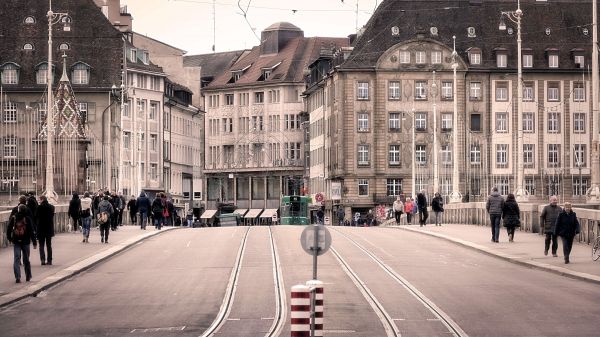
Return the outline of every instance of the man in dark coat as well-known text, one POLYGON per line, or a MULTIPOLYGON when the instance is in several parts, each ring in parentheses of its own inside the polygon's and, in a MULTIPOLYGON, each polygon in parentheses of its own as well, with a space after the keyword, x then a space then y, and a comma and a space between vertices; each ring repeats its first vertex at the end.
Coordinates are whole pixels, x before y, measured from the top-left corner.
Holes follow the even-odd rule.
POLYGON ((564 210, 559 214, 556 221, 555 232, 556 235, 561 237, 562 242, 563 246, 564 260, 566 264, 570 263, 569 258, 573 243, 574 238, 580 231, 580 225, 576 213, 572 211, 572 206, 570 202, 565 202, 564 206, 564 210))
POLYGON ((419 194, 418 192, 417 199, 417 206, 419 214, 419 220, 420 226, 426 225, 426 222, 428 218, 428 208, 427 210, 428 205, 427 198, 425 194, 425 190, 421 190, 419 194))
POLYGON ((141 229, 145 230, 148 216, 148 213, 151 208, 151 204, 149 199, 144 192, 141 192, 139 197, 137 198, 136 203, 136 208, 140 215, 140 223, 141 229))
POLYGON ((79 197, 78 193, 73 193, 72 199, 70 200, 69 205, 68 214, 71 219, 72 219, 73 223, 73 230, 74 232, 78 231, 81 208, 81 201, 79 197))
POLYGON ((553 257, 557 257, 557 250, 558 246, 557 235, 554 233, 555 229, 556 220, 558 216, 562 209, 558 204, 558 200, 556 196, 551 196, 549 200, 551 202, 544 207, 540 215, 540 223, 542 227, 542 230, 545 235, 545 244, 544 255, 548 255, 548 251, 550 247, 550 243, 552 242, 551 251, 553 257))
POLYGON ((135 196, 132 195, 130 200, 127 203, 127 210, 128 208, 131 223, 135 225, 137 222, 137 211, 138 211, 137 207, 136 200, 135 196))
POLYGON ((14 215, 11 215, 7 229, 6 235, 9 242, 13 243, 14 247, 13 269, 16 283, 21 283, 21 274, 20 267, 21 257, 22 255, 26 278, 27 283, 32 279, 31 267, 29 258, 30 252, 30 244, 33 243, 33 248, 36 249, 37 245, 36 236, 33 224, 32 219, 28 214, 30 211, 24 203, 18 206, 14 215))
POLYGON ((43 265, 52 265, 52 238, 54 235, 54 220, 55 210, 54 206, 50 204, 45 196, 40 196, 41 203, 37 208, 35 216, 35 221, 37 224, 37 235, 40 245, 39 251, 41 263, 43 265), (47 250, 47 255, 45 251, 45 250, 47 250))
POLYGON ((433 199, 432 198, 431 206, 435 216, 435 225, 437 226, 441 226, 440 213, 444 213, 444 207, 443 209, 444 204, 443 199, 440 194, 439 192, 436 192, 433 199))
POLYGON ((490 217, 491 228, 492 232, 492 237, 491 241, 498 243, 499 241, 499 237, 500 225, 502 214, 502 210, 504 206, 504 200, 500 194, 497 187, 493 187, 490 195, 488 198, 486 205, 486 209, 490 217))
MULTIPOLYGON (((29 209, 31 212, 31 214, 35 215, 37 209, 38 203, 34 194, 35 193, 30 192, 27 197, 27 201, 26 204, 29 209)), ((35 227, 35 222, 34 225, 35 227)))

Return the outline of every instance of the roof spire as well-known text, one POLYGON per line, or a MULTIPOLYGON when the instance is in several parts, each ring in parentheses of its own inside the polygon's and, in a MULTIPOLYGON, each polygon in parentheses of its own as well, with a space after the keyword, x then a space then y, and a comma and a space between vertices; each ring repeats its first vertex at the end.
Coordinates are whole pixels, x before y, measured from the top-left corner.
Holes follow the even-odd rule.
POLYGON ((63 72, 61 77, 60 82, 69 82, 69 79, 67 75, 66 68, 66 57, 67 59, 66 53, 63 53, 62 58, 63 56, 63 72))

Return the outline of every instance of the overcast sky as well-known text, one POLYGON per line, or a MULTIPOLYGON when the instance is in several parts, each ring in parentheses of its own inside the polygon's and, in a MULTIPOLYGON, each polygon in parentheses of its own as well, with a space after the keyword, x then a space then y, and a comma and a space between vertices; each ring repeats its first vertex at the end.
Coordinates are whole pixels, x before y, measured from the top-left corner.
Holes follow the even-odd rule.
POLYGON ((383 0, 239 0, 240 4, 246 13, 246 19, 238 5, 238 0, 215 0, 215 15, 213 16, 213 0, 121 0, 121 6, 126 5, 133 18, 133 28, 135 32, 146 35, 176 47, 188 51, 187 55, 211 53, 213 44, 213 32, 216 32, 215 52, 229 51, 250 48, 260 43, 255 34, 260 37, 260 32, 275 22, 285 21, 294 24, 303 30, 305 36, 344 37, 355 32, 357 24, 360 28, 366 23, 376 7, 383 0), (216 17, 215 25, 217 29, 213 29, 213 17, 216 17))

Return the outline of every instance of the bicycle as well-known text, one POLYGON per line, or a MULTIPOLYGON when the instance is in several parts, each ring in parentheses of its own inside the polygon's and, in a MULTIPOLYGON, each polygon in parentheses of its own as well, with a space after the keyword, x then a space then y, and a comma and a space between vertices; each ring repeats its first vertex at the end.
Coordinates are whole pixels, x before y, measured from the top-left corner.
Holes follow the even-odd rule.
POLYGON ((592 257, 594 261, 597 261, 600 257, 600 234, 596 239, 592 248, 592 257))

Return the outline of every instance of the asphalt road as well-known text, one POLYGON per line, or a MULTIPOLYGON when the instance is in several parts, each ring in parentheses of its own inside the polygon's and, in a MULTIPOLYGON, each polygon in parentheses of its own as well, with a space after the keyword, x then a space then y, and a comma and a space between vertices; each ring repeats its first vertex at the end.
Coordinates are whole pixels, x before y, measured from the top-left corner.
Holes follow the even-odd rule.
MULTIPOLYGON (((600 291, 597 285, 514 264, 429 236, 391 228, 330 228, 335 250, 393 321, 401 336, 450 336, 448 326, 426 305, 427 301, 453 321, 469 336, 598 336, 600 291), (387 272, 374 259, 391 269, 387 272), (400 277, 406 284, 401 284, 393 275, 400 277), (414 289, 421 295, 421 300, 414 295, 414 289)), ((246 227, 174 230, 151 238, 91 269, 41 294, 0 311, 0 336, 199 336, 213 323, 221 306, 246 227)), ((276 308, 272 254, 267 227, 254 227, 248 234, 235 294, 225 323, 214 336, 263 336, 272 324, 276 308)), ((325 336, 387 337, 381 318, 331 250, 319 258, 318 278, 324 282, 325 336)), ((312 279, 312 258, 301 249, 299 239, 303 227, 280 226, 272 228, 281 264, 286 298, 286 322, 280 336, 289 336, 289 288, 312 279)))

